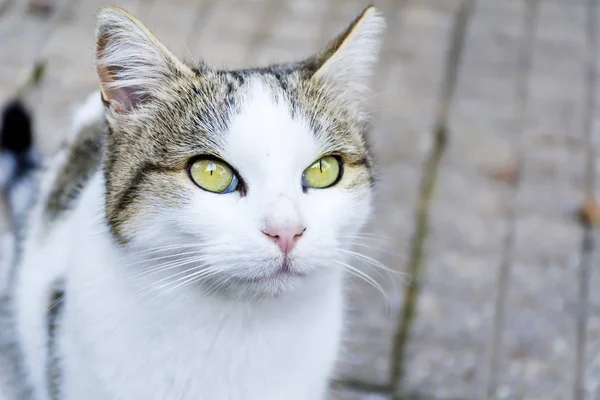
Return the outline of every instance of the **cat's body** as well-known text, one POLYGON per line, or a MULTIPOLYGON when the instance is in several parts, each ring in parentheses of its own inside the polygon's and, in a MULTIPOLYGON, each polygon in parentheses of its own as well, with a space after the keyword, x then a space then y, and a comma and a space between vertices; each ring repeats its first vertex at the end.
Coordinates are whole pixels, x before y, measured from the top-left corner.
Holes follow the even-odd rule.
POLYGON ((355 80, 365 76, 373 60, 381 19, 370 8, 326 50, 307 62, 266 69, 226 72, 191 68, 173 58, 138 21, 118 9, 108 9, 101 14, 98 32, 98 71, 103 92, 90 97, 78 113, 69 143, 41 174, 36 206, 31 211, 12 288, 13 318, 23 372, 35 400, 68 399, 316 400, 324 397, 339 347, 343 324, 345 252, 369 214, 371 191, 370 159, 364 139, 365 128, 355 80), (65 295, 49 323, 48 309, 57 289, 65 295), (213 173, 221 172, 231 188, 221 188, 213 173), (331 163, 339 163, 338 177, 325 175, 331 163))
MULTIPOLYGON (((18 313, 35 317, 19 322, 19 335, 39 346, 28 346, 25 354, 42 388, 47 380, 47 347, 46 310, 53 283, 67 275, 64 290, 67 294, 62 302, 55 350, 59 358, 68 360, 61 372, 61 379, 69 399, 236 399, 253 400, 280 399, 284 392, 287 399, 318 399, 325 393, 326 381, 322 378, 328 375, 337 352, 342 320, 341 280, 337 276, 315 280, 292 294, 272 301, 244 302, 208 295, 196 286, 185 286, 173 293, 149 298, 137 298, 136 294, 157 279, 154 275, 144 280, 138 276, 139 270, 128 270, 121 267, 136 262, 121 254, 101 219, 104 195, 102 171, 96 170, 74 206, 52 230, 43 224, 44 218, 34 217, 33 231, 38 231, 26 245, 24 262, 20 268, 17 297, 18 313), (145 372, 150 365, 154 367, 152 373, 145 372)), ((42 191, 37 211, 42 212, 50 193, 42 191)), ((61 171, 61 162, 52 168, 61 171)), ((103 110, 98 96, 96 106, 103 110)))
MULTIPOLYGON (((279 399, 284 392, 287 399, 317 399, 323 396, 326 383, 322 378, 328 375, 336 354, 342 319, 340 281, 325 279, 276 302, 248 304, 207 296, 195 286, 184 288, 171 295, 161 296, 151 300, 135 299, 135 293, 151 282, 134 278, 118 267, 130 262, 120 256, 111 241, 97 234, 102 228, 97 217, 99 203, 95 200, 102 189, 100 177, 95 177, 82 195, 81 204, 73 213, 65 227, 38 253, 47 259, 64 261, 53 268, 65 265, 71 270, 65 289, 67 294, 60 319, 58 356, 69 360, 61 374, 69 399, 248 399, 279 399), (53 246, 64 246, 69 243, 70 260, 60 258, 53 246)), ((44 363, 46 352, 45 346, 31 362, 38 366, 41 379, 46 379, 44 363)), ((44 338, 45 326, 30 326, 26 323, 22 332, 36 327, 40 339, 44 338)), ((32 313, 27 308, 33 296, 25 292, 28 299, 22 311, 32 313)), ((37 267, 52 268, 50 263, 38 263, 37 267)))

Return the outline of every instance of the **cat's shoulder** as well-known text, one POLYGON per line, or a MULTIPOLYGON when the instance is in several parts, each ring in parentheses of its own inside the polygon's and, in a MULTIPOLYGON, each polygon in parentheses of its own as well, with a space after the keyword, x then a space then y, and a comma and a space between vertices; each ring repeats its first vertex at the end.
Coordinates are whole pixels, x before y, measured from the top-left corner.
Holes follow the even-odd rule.
POLYGON ((94 173, 100 168, 104 145, 105 132, 107 128, 100 92, 91 93, 84 103, 78 107, 73 117, 71 131, 54 167, 52 182, 49 190, 44 212, 46 219, 51 222, 57 219, 65 212, 71 209, 79 197, 81 191, 94 173))

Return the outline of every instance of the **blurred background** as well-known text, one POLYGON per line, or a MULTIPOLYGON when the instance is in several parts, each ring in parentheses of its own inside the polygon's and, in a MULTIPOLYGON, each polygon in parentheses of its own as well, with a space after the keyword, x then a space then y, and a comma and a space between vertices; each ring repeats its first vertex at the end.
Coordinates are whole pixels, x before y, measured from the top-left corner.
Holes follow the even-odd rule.
MULTIPOLYGON (((389 23, 367 107, 373 114, 374 128, 371 138, 379 169, 375 216, 363 244, 355 249, 364 256, 364 269, 381 287, 380 291, 364 281, 353 282, 346 351, 341 356, 331 396, 336 399, 492 399, 600 399, 600 207, 600 155, 598 85, 599 8, 594 0, 373 0, 389 23), (378 263, 398 272, 388 273, 378 263)), ((309 56, 350 22, 368 4, 361 0, 116 0, 112 3, 137 15, 176 55, 230 68, 286 61, 309 56)), ((63 138, 74 105, 97 87, 92 57, 94 16, 105 0, 0 0, 0 101, 7 101, 30 76, 36 65, 44 67, 41 82, 29 99, 36 116, 36 131, 45 154, 51 154, 63 138)))

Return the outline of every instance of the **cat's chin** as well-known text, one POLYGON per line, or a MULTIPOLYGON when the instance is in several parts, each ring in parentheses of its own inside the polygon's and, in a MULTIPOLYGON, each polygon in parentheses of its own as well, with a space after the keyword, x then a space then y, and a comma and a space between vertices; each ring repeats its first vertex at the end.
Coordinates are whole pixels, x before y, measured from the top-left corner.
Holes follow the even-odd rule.
POLYGON ((267 276, 247 277, 231 277, 227 283, 221 287, 220 291, 226 296, 245 299, 250 298, 265 298, 278 297, 294 291, 304 284, 310 278, 305 274, 287 271, 278 271, 275 273, 267 276))
POLYGON ((241 275, 233 274, 228 276, 224 275, 217 278, 218 282, 214 282, 208 285, 213 287, 213 292, 219 292, 219 294, 230 298, 249 299, 278 297, 293 292, 313 279, 316 272, 288 265, 284 263, 277 268, 273 268, 272 272, 256 274, 247 274, 241 275))
POLYGON ((279 276, 271 278, 243 279, 230 279, 227 283, 219 285, 220 287, 216 290, 211 290, 215 295, 225 297, 231 299, 248 300, 266 298, 273 298, 280 297, 288 293, 294 292, 297 288, 301 286, 305 278, 293 276, 279 276))
POLYGON ((276 283, 292 280, 296 278, 305 278, 308 274, 281 269, 270 275, 255 277, 235 277, 231 278, 232 282, 243 285, 256 284, 278 284, 276 283))

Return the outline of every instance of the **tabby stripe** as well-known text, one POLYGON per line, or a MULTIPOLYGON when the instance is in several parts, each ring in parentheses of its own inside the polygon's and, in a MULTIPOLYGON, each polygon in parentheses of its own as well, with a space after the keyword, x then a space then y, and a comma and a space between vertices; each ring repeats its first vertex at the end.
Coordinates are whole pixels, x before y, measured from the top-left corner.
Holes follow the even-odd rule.
POLYGON ((142 165, 137 171, 127 186, 127 188, 119 195, 116 207, 113 211, 113 214, 119 213, 127 208, 133 201, 137 199, 140 186, 146 179, 149 174, 159 172, 173 172, 175 169, 150 163, 149 162, 142 165))

